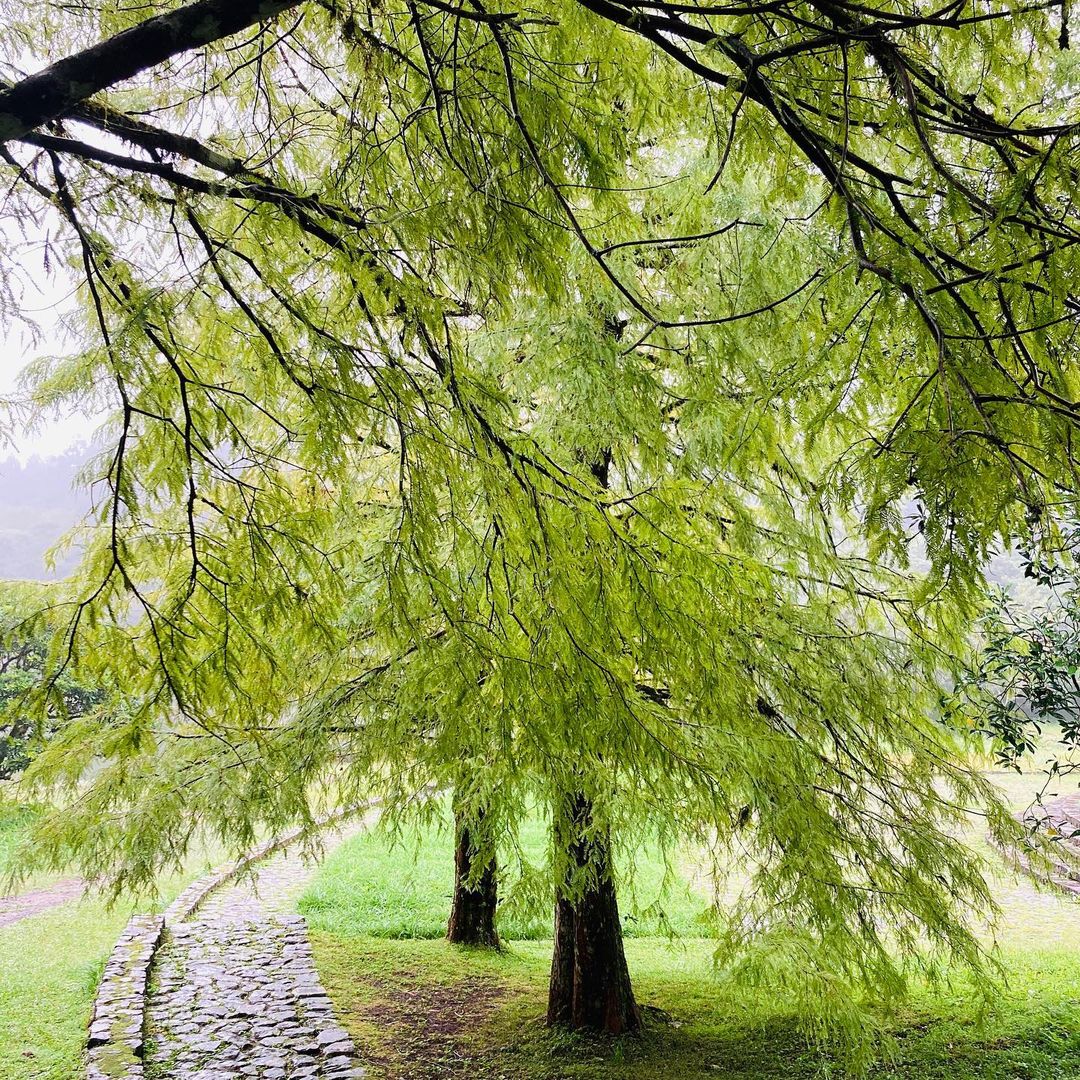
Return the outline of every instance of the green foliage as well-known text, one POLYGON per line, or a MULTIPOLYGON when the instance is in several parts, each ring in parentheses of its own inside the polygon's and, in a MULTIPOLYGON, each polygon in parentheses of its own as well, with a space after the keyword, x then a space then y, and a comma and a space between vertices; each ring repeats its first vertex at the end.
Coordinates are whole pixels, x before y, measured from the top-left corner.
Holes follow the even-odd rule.
MULTIPOLYGON (((306 4, 286 34, 222 44, 119 89, 76 115, 113 148, 40 132, 10 150, 5 218, 57 226, 49 250, 81 280, 83 347, 30 375, 36 402, 107 408, 96 506, 80 536, 86 557, 67 590, 33 709, 41 724, 65 674, 108 692, 98 709, 64 725, 28 769, 27 784, 64 804, 38 825, 35 858, 124 884, 148 883, 206 830, 233 847, 312 814, 316 800, 380 794, 392 823, 431 822, 445 788, 492 823, 492 842, 523 863, 528 815, 575 792, 590 801, 596 838, 613 835, 622 876, 633 879, 635 852, 704 845, 718 866, 745 867, 718 930, 724 964, 748 988, 782 984, 811 1028, 864 1033, 865 990, 887 1003, 904 997, 913 973, 946 960, 989 969, 971 925, 992 904, 978 859, 954 838, 968 807, 982 807, 999 841, 1016 827, 967 760, 977 741, 938 719, 981 599, 980 567, 999 538, 1055 534, 1044 507, 1073 485, 1077 378, 1072 360, 1076 149, 1070 62, 1051 52, 1058 26, 1048 11, 1009 8, 980 17, 792 2, 710 14, 560 0, 535 13, 501 6, 306 4), (931 565, 910 573, 916 532, 931 565)), ((0 45, 14 58, 53 59, 81 38, 88 12, 4 3, 0 45)), ((535 888, 566 879, 566 852, 549 844, 535 888)), ((139 9, 96 4, 104 34, 145 17, 139 9)))
POLYGON ((0 584, 0 714, 6 717, 0 729, 0 780, 11 778, 25 767, 35 752, 62 722, 92 709, 103 698, 100 691, 81 682, 68 671, 59 671, 50 688, 46 715, 34 717, 27 705, 28 699, 44 680, 51 636, 43 610, 49 590, 33 583, 9 583, 0 584))
POLYGON ((31 823, 40 812, 40 808, 23 804, 0 801, 0 880, 12 863, 13 853, 24 838, 31 823))
POLYGON ((1073 770, 1080 739, 1080 587, 1075 572, 1075 556, 1080 535, 1074 528, 1066 534, 1066 546, 1053 563, 1028 559, 1026 573, 1042 587, 1042 596, 1036 605, 1024 604, 1003 590, 996 593, 980 622, 980 648, 969 676, 958 689, 957 703, 992 739, 999 763, 1016 769, 1021 759, 1039 749, 1045 727, 1051 729, 1054 746, 1047 767, 1048 783, 1073 770))

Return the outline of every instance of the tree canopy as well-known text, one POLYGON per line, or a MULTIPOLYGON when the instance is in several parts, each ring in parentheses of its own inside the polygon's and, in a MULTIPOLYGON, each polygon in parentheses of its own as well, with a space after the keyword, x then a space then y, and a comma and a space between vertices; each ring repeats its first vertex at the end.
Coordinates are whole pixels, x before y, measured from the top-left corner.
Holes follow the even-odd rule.
MULTIPOLYGON (((88 477, 98 496, 51 660, 52 679, 71 666, 124 698, 66 727, 31 769, 30 781, 80 794, 42 829, 41 858, 77 857, 88 874, 144 884, 204 826, 241 845, 259 828, 310 817, 318 788, 343 801, 377 788, 393 816, 425 790, 451 786, 507 840, 529 806, 582 796, 586 842, 651 833, 670 850, 689 837, 748 879, 720 935, 735 970, 748 979, 791 978, 808 1014, 858 1030, 858 988, 895 996, 926 945, 982 965, 970 920, 990 903, 976 860, 952 835, 968 806, 982 805, 999 837, 1014 827, 937 716, 980 593, 980 565, 1000 537, 1054 545, 1055 507, 1073 494, 1076 138, 1067 14, 1043 4, 562 2, 522 5, 407 0, 399 7, 337 2, 243 4, 47 7, 4 0, 0 45, 10 86, 0 91, 4 218, 81 280, 84 348, 34 372, 35 400, 107 410, 106 447, 88 477), (910 572, 915 538, 929 569, 910 572)), ((598 873, 553 843, 549 879, 572 895, 598 873)), ((18 282, 9 268, 2 308, 19 318, 18 282)))

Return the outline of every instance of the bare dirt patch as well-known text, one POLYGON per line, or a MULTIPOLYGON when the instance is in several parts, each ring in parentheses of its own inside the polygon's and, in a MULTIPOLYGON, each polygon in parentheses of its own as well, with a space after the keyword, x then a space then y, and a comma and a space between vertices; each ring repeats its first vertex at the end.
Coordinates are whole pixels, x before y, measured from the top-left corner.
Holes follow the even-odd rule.
POLYGON ((364 1019, 377 1034, 371 1038, 359 1038, 359 1057, 393 1080, 439 1080, 443 1078, 481 1075, 482 1060, 489 1049, 478 1044, 476 1034, 490 1017, 493 1008, 510 995, 508 989, 495 981, 471 977, 447 985, 423 981, 423 977, 397 974, 392 981, 379 979, 380 998, 364 1008, 364 1019))

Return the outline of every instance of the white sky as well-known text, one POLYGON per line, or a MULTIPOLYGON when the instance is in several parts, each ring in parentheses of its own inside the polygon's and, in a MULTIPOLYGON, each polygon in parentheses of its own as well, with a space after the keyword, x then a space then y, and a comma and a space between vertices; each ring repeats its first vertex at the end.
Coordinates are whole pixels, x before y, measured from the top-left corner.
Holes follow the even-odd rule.
MULTIPOLYGON (((37 341, 29 327, 17 320, 0 332, 2 339, 0 350, 0 401, 5 405, 25 398, 19 386, 19 377, 29 362, 40 356, 61 355, 72 350, 74 342, 62 323, 75 310, 74 281, 63 267, 45 271, 43 240, 29 241, 0 226, 0 255, 6 267, 13 270, 12 283, 18 308, 38 329, 37 341)), ((79 443, 88 442, 99 421, 80 415, 36 415, 32 430, 12 417, 6 407, 0 411, 0 458, 12 453, 23 461, 34 455, 46 457, 61 453, 79 443)))
MULTIPOLYGON (((0 255, 14 291, 17 308, 39 329, 38 338, 17 319, 7 326, 0 322, 0 458, 13 454, 23 461, 35 455, 46 457, 62 453, 76 444, 87 441, 97 425, 81 416, 37 415, 32 431, 9 416, 8 405, 12 399, 23 399, 18 379, 28 363, 40 356, 61 354, 71 349, 72 342, 61 326, 62 320, 74 310, 73 280, 65 280, 64 268, 54 268, 52 274, 46 271, 44 260, 45 230, 25 221, 18 232, 13 221, 0 221, 0 255)), ((31 73, 45 66, 45 57, 22 48, 15 59, 4 64, 6 73, 31 73)), ((58 232, 58 221, 52 228, 58 232)))

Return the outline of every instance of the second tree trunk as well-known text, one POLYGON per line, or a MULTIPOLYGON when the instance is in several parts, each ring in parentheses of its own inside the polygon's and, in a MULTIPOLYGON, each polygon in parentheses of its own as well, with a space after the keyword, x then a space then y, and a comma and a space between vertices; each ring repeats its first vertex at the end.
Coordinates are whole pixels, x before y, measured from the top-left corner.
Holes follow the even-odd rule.
POLYGON ((484 817, 481 813, 470 827, 461 811, 455 811, 455 881, 451 912, 446 937, 451 943, 498 948, 499 944, 495 921, 498 896, 496 860, 484 835, 484 817), (486 859, 482 869, 478 868, 477 859, 486 859))

